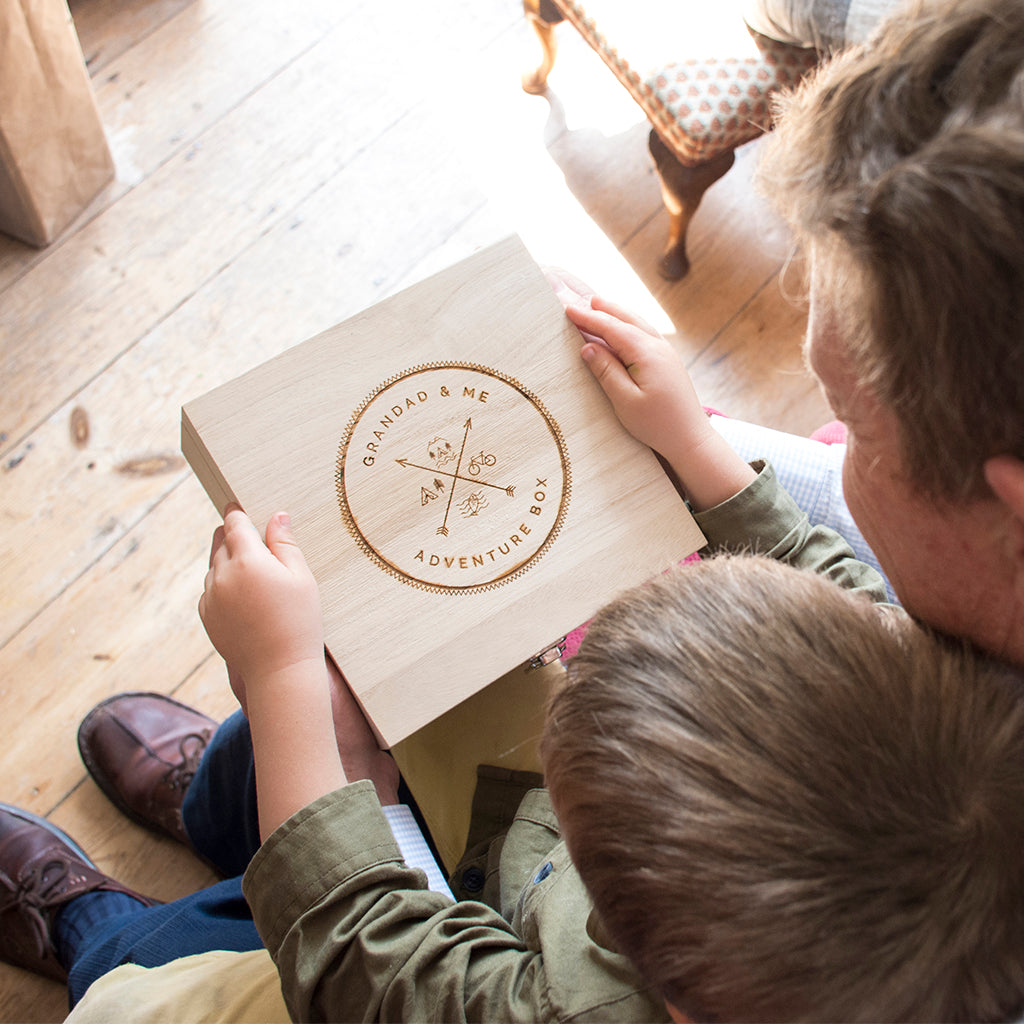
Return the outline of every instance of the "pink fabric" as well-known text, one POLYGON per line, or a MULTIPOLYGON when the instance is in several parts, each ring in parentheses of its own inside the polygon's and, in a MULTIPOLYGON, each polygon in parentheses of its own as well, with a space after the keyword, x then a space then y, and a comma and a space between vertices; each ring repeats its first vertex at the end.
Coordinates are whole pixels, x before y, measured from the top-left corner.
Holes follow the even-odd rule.
POLYGON ((838 443, 842 444, 846 443, 846 430, 845 425, 840 421, 836 420, 828 423, 819 428, 810 435, 811 439, 830 445, 838 443))

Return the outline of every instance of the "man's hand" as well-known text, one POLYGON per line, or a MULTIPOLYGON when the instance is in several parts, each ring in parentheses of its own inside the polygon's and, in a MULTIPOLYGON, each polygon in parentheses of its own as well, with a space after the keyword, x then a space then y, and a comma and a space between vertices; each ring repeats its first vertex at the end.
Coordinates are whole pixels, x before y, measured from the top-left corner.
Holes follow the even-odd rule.
POLYGON ((351 691, 347 682, 332 660, 327 658, 327 669, 330 682, 332 715, 335 735, 342 766, 349 781, 368 779, 374 783, 381 806, 399 803, 397 792, 400 776, 398 767, 392 756, 381 748, 361 708, 351 691))

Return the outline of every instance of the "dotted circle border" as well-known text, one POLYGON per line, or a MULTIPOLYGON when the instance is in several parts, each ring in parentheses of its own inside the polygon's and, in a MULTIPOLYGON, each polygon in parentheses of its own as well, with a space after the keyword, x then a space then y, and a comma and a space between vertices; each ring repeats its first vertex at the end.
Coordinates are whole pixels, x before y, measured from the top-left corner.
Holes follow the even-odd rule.
POLYGON ((572 492, 572 474, 568 450, 560 428, 541 400, 514 377, 481 364, 459 361, 437 361, 417 365, 393 375, 380 384, 359 405, 350 417, 339 445, 336 467, 336 490, 343 521, 348 531, 363 552, 389 575, 417 589, 444 594, 473 594, 491 591, 523 576, 548 550, 564 524, 572 492), (470 370, 500 379, 520 392, 541 414, 557 445, 563 472, 563 485, 559 512, 544 542, 524 564, 487 583, 464 586, 450 586, 429 583, 412 576, 386 560, 364 537, 356 522, 347 498, 344 482, 344 466, 349 444, 362 415, 377 396, 400 381, 423 372, 444 369, 470 370))

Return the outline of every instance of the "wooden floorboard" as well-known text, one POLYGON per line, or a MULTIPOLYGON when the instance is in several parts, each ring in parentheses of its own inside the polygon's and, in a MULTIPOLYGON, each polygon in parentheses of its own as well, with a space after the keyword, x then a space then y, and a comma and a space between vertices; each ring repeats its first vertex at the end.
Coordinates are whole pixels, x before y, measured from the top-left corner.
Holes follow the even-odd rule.
MULTIPOLYGON (((642 115, 590 49, 566 27, 547 95, 526 96, 518 77, 540 54, 517 0, 454 0, 441 19, 424 4, 381 5, 364 0, 249 0, 73 0, 72 8, 117 166, 116 178, 61 238, 42 251, 0 236, 0 437, 0 705, 7 725, 0 761, 0 798, 48 816, 82 842, 103 869, 166 900, 211 881, 209 870, 176 845, 147 834, 118 815, 84 774, 75 745, 76 724, 95 702, 125 689, 151 689, 174 694, 222 719, 234 703, 195 610, 216 515, 179 454, 180 404, 343 318, 514 231, 540 262, 566 267, 656 324, 678 346, 706 403, 778 428, 808 432, 828 417, 825 405, 803 367, 799 344, 805 318, 779 285, 788 257, 789 237, 750 186, 757 145, 743 149, 734 170, 710 190, 691 230, 692 275, 673 285, 657 276, 657 259, 667 227, 642 115)), ((0 965, 0 1021, 54 1021, 66 1012, 63 987, 0 965)))

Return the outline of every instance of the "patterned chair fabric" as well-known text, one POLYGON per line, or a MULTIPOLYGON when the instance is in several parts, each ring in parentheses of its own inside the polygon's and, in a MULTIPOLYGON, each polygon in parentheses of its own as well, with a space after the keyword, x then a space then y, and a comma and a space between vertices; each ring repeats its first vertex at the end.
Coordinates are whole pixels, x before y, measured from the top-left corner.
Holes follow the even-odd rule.
POLYGON ((643 78, 604 36, 578 0, 557 0, 558 9, 600 56, 647 115, 652 125, 682 164, 691 166, 706 162, 761 135, 771 127, 771 93, 793 85, 821 59, 816 49, 778 41, 751 31, 758 56, 691 59, 669 65, 643 78))
POLYGON ((772 119, 770 97, 773 92, 796 85, 804 74, 816 65, 819 59, 818 51, 788 45, 754 34, 760 57, 689 60, 668 66, 643 82, 640 89, 647 100, 642 104, 656 130, 684 164, 702 163, 752 140, 770 128, 772 119))

